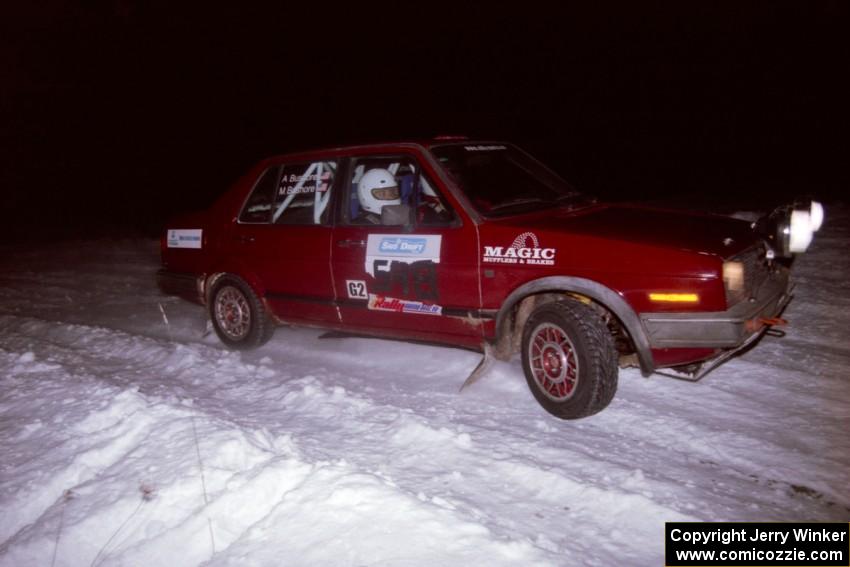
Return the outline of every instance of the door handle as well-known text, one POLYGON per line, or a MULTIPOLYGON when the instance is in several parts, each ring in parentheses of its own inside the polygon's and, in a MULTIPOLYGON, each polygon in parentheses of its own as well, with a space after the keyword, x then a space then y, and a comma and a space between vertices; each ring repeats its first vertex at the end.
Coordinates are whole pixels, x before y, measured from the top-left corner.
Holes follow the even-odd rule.
POLYGON ((353 247, 357 247, 362 248, 366 246, 366 241, 362 240, 348 239, 344 239, 346 240, 341 240, 337 241, 337 246, 345 248, 353 247))

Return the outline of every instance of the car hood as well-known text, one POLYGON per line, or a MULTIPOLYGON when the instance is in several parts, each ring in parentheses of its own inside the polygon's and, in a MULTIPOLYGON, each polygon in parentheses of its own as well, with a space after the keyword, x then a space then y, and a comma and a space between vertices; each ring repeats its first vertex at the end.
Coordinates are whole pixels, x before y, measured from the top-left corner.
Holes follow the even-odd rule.
POLYGON ((602 204, 579 210, 560 210, 519 218, 503 219, 506 223, 526 230, 544 231, 552 235, 568 233, 670 249, 716 255, 723 258, 729 257, 754 244, 758 239, 749 222, 723 216, 660 209, 624 204, 602 204))

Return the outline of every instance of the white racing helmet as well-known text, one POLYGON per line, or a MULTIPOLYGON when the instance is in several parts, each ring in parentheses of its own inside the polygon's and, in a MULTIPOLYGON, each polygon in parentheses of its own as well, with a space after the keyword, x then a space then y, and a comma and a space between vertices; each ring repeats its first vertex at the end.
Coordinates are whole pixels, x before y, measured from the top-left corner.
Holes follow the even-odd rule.
POLYGON ((386 205, 399 205, 401 202, 399 188, 394 177, 388 170, 379 168, 368 170, 362 177, 358 185, 358 196, 361 208, 366 211, 380 215, 382 207, 386 205))

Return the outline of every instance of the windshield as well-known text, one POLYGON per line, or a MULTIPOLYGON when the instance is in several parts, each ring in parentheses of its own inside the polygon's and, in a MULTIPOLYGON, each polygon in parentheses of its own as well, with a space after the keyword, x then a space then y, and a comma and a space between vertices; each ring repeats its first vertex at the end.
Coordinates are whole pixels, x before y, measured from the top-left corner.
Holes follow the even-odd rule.
POLYGON ((478 211, 486 216, 508 215, 556 206, 585 204, 587 199, 547 168, 523 152, 510 145, 498 144, 465 143, 439 146, 432 148, 432 152, 461 188, 478 211))

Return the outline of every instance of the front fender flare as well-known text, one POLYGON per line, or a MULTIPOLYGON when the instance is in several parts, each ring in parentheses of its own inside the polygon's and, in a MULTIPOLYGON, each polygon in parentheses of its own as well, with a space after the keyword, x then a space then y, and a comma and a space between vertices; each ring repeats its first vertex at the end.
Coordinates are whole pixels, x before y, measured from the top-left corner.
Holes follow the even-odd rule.
POLYGON ((648 338, 638 316, 621 295, 609 288, 595 281, 583 278, 566 276, 550 276, 527 282, 512 292, 505 300, 496 317, 496 327, 499 337, 504 333, 511 309, 527 296, 545 292, 572 292, 587 296, 607 308, 618 318, 629 334, 636 349, 642 374, 648 377, 655 369, 648 338))

